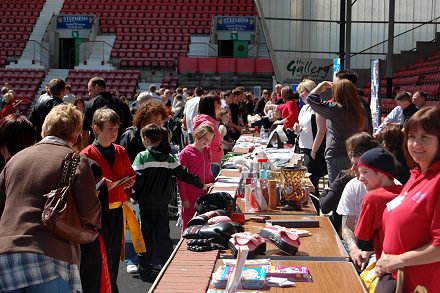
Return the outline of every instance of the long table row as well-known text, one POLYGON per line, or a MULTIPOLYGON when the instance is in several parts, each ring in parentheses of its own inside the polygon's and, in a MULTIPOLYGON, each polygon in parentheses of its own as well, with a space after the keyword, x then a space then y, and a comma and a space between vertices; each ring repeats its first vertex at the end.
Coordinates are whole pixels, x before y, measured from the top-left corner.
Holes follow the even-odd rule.
MULTIPOLYGON (((311 236, 301 237, 301 244, 297 253, 293 256, 285 255, 276 247, 267 242, 266 254, 256 258, 269 258, 272 265, 293 266, 307 266, 314 282, 296 282, 294 287, 280 288, 272 287, 266 290, 257 290, 264 292, 366 292, 364 287, 345 250, 338 235, 327 217, 319 216, 311 201, 299 211, 285 211, 280 205, 275 209, 257 213, 245 213, 246 221, 244 227, 245 231, 257 233, 267 224, 254 221, 250 218, 255 215, 262 216, 269 216, 271 221, 284 220, 282 221, 309 222, 316 222, 316 227, 303 228, 311 232, 311 236)), ((223 260, 235 258, 229 250, 204 252, 192 252, 187 250, 186 239, 181 239, 166 265, 162 270, 149 292, 205 292, 210 288, 215 288, 210 283, 212 273, 221 265, 223 260)), ((237 188, 236 185, 225 186, 224 184, 215 184, 210 192, 226 191, 234 195, 237 188)), ((219 176, 234 177, 240 177, 240 170, 222 170, 219 176)), ((244 212, 244 204, 241 198, 237 198, 237 204, 244 212)))

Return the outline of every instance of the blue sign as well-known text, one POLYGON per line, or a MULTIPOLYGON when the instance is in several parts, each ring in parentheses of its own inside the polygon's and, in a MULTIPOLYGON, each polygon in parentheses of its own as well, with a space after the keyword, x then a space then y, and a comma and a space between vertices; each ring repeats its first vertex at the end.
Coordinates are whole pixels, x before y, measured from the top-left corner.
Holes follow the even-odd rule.
POLYGON ((339 58, 334 58, 333 61, 333 80, 335 79, 336 75, 336 73, 340 71, 341 69, 341 59, 339 58))
POLYGON ((380 84, 380 59, 371 59, 371 94, 370 107, 372 115, 372 120, 374 132, 381 123, 381 107, 380 84))
POLYGON ((94 20, 94 16, 74 15, 61 15, 57 16, 57 28, 60 29, 90 29, 94 20))
POLYGON ((255 17, 239 17, 219 16, 221 17, 217 17, 216 22, 217 20, 216 27, 217 31, 255 31, 256 29, 256 21, 255 17))

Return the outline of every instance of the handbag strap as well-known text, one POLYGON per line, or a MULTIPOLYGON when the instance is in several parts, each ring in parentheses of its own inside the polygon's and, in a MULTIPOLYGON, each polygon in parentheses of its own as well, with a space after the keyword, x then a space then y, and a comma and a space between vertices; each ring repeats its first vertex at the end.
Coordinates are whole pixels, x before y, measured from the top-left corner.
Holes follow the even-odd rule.
POLYGON ((63 187, 68 185, 72 181, 76 171, 78 165, 80 160, 80 154, 77 152, 73 151, 69 153, 68 153, 65 158, 63 162, 63 167, 61 179, 59 185, 59 187, 63 187))

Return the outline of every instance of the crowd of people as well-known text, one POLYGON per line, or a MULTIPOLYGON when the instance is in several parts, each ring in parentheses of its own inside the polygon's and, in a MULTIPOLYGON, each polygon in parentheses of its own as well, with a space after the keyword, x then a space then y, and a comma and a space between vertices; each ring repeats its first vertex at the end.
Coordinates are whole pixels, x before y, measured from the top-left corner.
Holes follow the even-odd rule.
POLYGON ((440 288, 433 276, 440 270, 439 216, 437 194, 440 177, 439 161, 440 157, 440 109, 426 106, 426 95, 420 91, 413 94, 402 92, 395 97, 397 105, 374 132, 369 105, 358 93, 356 72, 344 70, 337 73, 334 82, 324 81, 317 84, 311 80, 303 80, 294 92, 290 86, 277 85, 272 93, 266 88, 259 99, 242 87, 222 92, 206 92, 198 86, 192 94, 185 88, 177 88, 175 92, 150 86, 148 91, 140 93, 131 105, 116 94, 108 92, 104 78, 94 77, 88 81, 89 102, 74 96, 70 87, 60 78, 49 81, 46 94, 41 96, 27 117, 14 113, 14 92, 10 89, 3 91, 0 127, 0 152, 4 161, 0 178, 0 291, 22 292, 23 288, 32 288, 33 292, 99 292, 105 286, 118 293, 117 280, 124 235, 124 206, 129 202, 136 207, 147 252, 135 254, 132 247, 126 247, 126 258, 130 259, 130 273, 138 273, 143 281, 152 282, 172 253, 168 211, 169 196, 177 184, 182 205, 181 214, 182 232, 194 214, 194 205, 198 197, 205 193, 220 171, 223 155, 228 152, 244 130, 249 127, 272 129, 279 126, 285 130, 288 142, 304 155, 304 164, 312 174, 310 178, 315 188, 315 206, 324 213, 331 213, 331 222, 340 235, 353 263, 360 272, 374 262, 378 279, 377 292, 391 292, 396 285, 397 271, 403 270, 405 292, 412 292, 419 284, 432 293, 440 288), (41 225, 41 215, 45 202, 44 195, 58 187, 65 156, 73 150, 82 154, 73 182, 75 199, 82 221, 99 230, 101 237, 90 243, 81 245, 58 238, 41 225), (319 180, 328 173, 328 187, 319 190, 319 180), (331 100, 323 97, 326 92, 331 93, 331 100), (106 182, 97 189, 96 182, 106 182), (106 247, 102 252, 100 238, 106 247))

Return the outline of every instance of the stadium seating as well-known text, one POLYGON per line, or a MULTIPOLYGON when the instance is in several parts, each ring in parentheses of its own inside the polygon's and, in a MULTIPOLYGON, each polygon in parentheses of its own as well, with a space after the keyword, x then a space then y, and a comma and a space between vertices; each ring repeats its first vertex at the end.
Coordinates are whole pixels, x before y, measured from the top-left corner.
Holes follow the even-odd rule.
MULTIPOLYGON (((394 95, 401 91, 407 91, 412 94, 417 91, 424 91, 427 95, 427 99, 431 105, 438 105, 437 101, 439 100, 440 90, 440 52, 436 52, 429 57, 425 59, 418 60, 415 64, 407 67, 403 67, 393 74, 393 84, 392 91, 394 95)), ((390 99, 393 97, 386 97, 386 79, 382 77, 381 82, 382 90, 381 88, 382 104, 382 112, 384 116, 393 108, 390 103, 384 104, 384 98, 390 99)), ((369 96, 371 92, 370 83, 363 88, 364 95, 369 96)))
POLYGON ((226 0, 221 2, 210 0, 184 0, 180 1, 170 0, 157 1, 151 0, 110 1, 104 2, 97 0, 66 0, 60 13, 73 14, 99 14, 102 33, 116 33, 116 39, 111 57, 119 59, 119 65, 123 67, 165 67, 176 68, 178 56, 187 56, 191 34, 209 34, 213 15, 257 15, 256 9, 252 0, 226 0))
POLYGON ((32 0, 14 1, 0 0, 2 15, 0 19, 0 34, 2 37, 0 44, 0 67, 4 67, 6 65, 7 59, 12 60, 20 57, 24 49, 42 8, 45 2, 44 0, 32 0))
POLYGON ((120 95, 124 96, 128 99, 132 99, 134 96, 140 76, 140 71, 134 70, 69 70, 69 73, 65 83, 71 84, 73 93, 78 97, 81 97, 85 99, 89 99, 87 84, 90 78, 97 76, 102 77, 106 80, 107 86, 107 90, 114 92, 119 92, 120 95))
POLYGON ((20 105, 20 109, 26 109, 29 104, 33 101, 44 77, 46 73, 46 71, 42 69, 12 69, 0 68, 0 85, 8 82, 16 93, 18 98, 23 100, 20 105))

